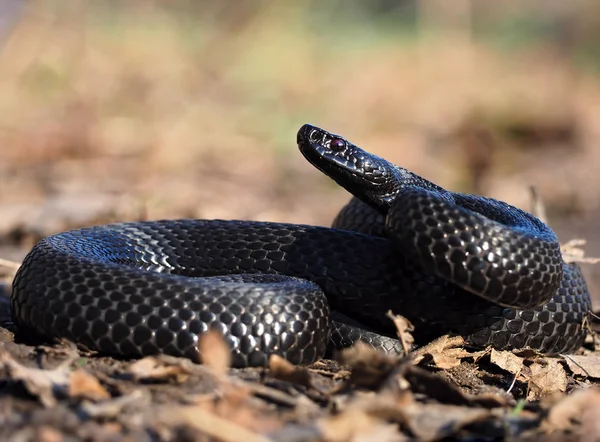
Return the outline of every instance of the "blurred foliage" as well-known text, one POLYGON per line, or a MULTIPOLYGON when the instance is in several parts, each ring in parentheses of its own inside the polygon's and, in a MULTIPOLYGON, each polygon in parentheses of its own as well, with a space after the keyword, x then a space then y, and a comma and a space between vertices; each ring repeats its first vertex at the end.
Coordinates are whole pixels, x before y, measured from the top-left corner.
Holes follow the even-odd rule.
MULTIPOLYGON (((597 46, 600 12, 592 0, 508 0, 501 2, 477 0, 333 0, 325 3, 314 0, 221 0, 33 0, 26 4, 0 54, 0 141, 8 161, 0 162, 3 198, 21 202, 25 194, 43 198, 71 189, 84 193, 86 187, 76 179, 89 170, 98 174, 96 186, 88 175, 87 188, 101 189, 110 174, 110 189, 127 194, 137 184, 140 194, 157 194, 147 171, 152 170, 166 201, 173 206, 173 194, 185 195, 169 188, 165 181, 192 183, 201 175, 203 182, 235 153, 237 181, 262 180, 283 190, 281 201, 306 184, 293 146, 295 132, 302 123, 311 122, 343 134, 366 148, 460 191, 489 191, 493 169, 514 182, 509 194, 495 194, 519 204, 525 200, 512 198, 529 184, 529 176, 518 181, 512 176, 539 163, 537 150, 561 146, 562 152, 586 151, 592 137, 594 113, 591 105, 598 93, 597 78, 577 65, 592 66, 600 61, 597 46), (90 167, 87 161, 106 157, 116 164, 109 174, 90 167), (297 168, 299 180, 289 179, 297 168), (72 184, 59 184, 63 176, 72 184)), ((566 212, 588 204, 587 195, 575 200, 571 194, 590 178, 576 173, 568 190, 556 191, 566 212)), ((180 207, 186 207, 195 196, 181 197, 180 207)), ((339 189, 322 177, 323 187, 339 189)))

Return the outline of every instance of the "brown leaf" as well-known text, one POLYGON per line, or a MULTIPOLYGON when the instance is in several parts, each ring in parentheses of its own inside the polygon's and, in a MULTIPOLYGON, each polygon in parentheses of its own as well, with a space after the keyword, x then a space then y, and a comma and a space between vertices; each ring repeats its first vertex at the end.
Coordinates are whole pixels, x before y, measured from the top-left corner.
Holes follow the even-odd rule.
POLYGON ((36 439, 42 442, 62 442, 64 439, 63 434, 59 431, 49 426, 45 425, 38 428, 37 435, 36 439))
POLYGON ((414 330, 414 326, 409 320, 404 317, 400 315, 394 315, 390 309, 387 313, 387 316, 393 321, 397 331, 397 335, 402 345, 403 349, 405 355, 409 353, 412 349, 414 345, 414 337, 411 335, 414 330))
POLYGON ((492 348, 490 355, 490 361, 498 367, 515 375, 519 374, 524 368, 523 362, 523 358, 520 357, 509 351, 499 351, 492 348))
POLYGON ((266 433, 279 429, 283 423, 270 406, 254 398, 252 389, 252 385, 237 381, 231 382, 225 377, 221 377, 222 381, 218 394, 198 396, 195 404, 188 406, 176 407, 165 413, 160 409, 159 417, 164 419, 170 425, 179 423, 191 426, 213 436, 217 439, 227 441, 232 440, 264 440, 256 433, 266 433))
POLYGON ((388 423, 382 420, 368 414, 364 411, 360 410, 350 410, 328 419, 323 420, 318 424, 323 435, 323 439, 328 442, 339 442, 367 440, 376 440, 380 442, 401 442, 411 440, 397 431, 397 425, 388 423))
POLYGON ((44 406, 49 407, 55 405, 57 401, 55 395, 58 392, 64 392, 68 386, 71 373, 69 366, 76 357, 73 356, 54 369, 48 370, 27 367, 22 365, 13 359, 4 349, 0 349, 0 370, 4 372, 2 377, 8 382, 20 381, 30 394, 38 398, 44 406))
POLYGON ((209 330, 209 331, 199 336, 198 347, 202 363, 213 370, 216 374, 225 374, 231 365, 231 351, 221 334, 215 330, 209 330))
POLYGON ((588 422, 588 426, 595 426, 594 421, 598 422, 600 414, 600 390, 595 388, 577 390, 565 397, 551 408, 546 419, 541 426, 544 431, 549 432, 568 429, 576 422, 584 423, 588 422))
POLYGON ((161 413, 160 418, 166 421, 169 425, 184 424, 196 429, 220 441, 227 442, 269 442, 270 439, 243 427, 228 417, 223 418, 201 406, 185 406, 168 409, 161 413))
POLYGON ((412 391, 416 393, 420 393, 443 404, 456 405, 475 405, 487 408, 501 407, 506 405, 506 399, 495 395, 470 395, 463 393, 461 389, 438 374, 432 373, 424 369, 417 366, 406 365, 402 367, 401 373, 410 385, 412 391))
POLYGON ((312 386, 310 374, 308 370, 303 367, 295 366, 281 357, 276 355, 271 355, 269 359, 269 374, 273 377, 277 379, 296 384, 301 385, 307 388, 311 388, 312 386))
POLYGON ((188 377, 191 371, 177 360, 170 361, 165 358, 149 356, 135 362, 129 366, 129 374, 137 381, 173 381, 177 383, 183 383, 188 377))
POLYGON ((567 375, 562 365, 558 359, 552 358, 539 358, 530 366, 531 374, 528 385, 528 392, 527 399, 531 401, 540 399, 545 396, 549 395, 556 392, 565 392, 567 385, 567 375))
POLYGON ((600 356, 593 354, 587 355, 562 355, 572 373, 580 376, 600 379, 600 356))
POLYGON ((104 387, 100 384, 97 378, 83 369, 77 369, 71 373, 68 390, 69 397, 76 398, 83 398, 95 401, 106 399, 111 397, 104 387))
POLYGON ((341 351, 338 355, 338 361, 342 364, 349 365, 351 368, 350 383, 360 387, 369 388, 374 388, 378 386, 387 379, 398 362, 397 358, 378 351, 358 340, 353 347, 341 351))
POLYGON ((445 335, 437 339, 413 352, 415 364, 432 365, 441 369, 449 369, 460 365, 462 359, 469 358, 477 359, 488 353, 487 350, 475 352, 470 352, 464 349, 465 341, 463 337, 459 336, 452 336, 445 335))
POLYGON ((431 403, 425 404, 416 402, 404 408, 407 419, 407 425, 415 436, 420 440, 439 440, 456 435, 456 433, 466 426, 477 422, 481 422, 492 417, 491 411, 483 409, 431 403))

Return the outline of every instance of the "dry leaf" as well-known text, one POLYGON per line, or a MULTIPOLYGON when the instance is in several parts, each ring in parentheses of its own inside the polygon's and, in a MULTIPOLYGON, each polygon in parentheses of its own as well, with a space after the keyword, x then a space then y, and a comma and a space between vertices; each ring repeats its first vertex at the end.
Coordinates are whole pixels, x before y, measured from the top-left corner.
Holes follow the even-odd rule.
POLYGON ((190 374, 190 370, 177 360, 170 361, 160 357, 149 356, 135 362, 129 366, 129 374, 137 381, 168 381, 172 380, 178 383, 184 382, 190 374))
POLYGON ((497 366, 502 369, 514 375, 518 375, 522 370, 524 366, 523 363, 523 358, 520 357, 509 351, 499 351, 492 348, 490 355, 490 361, 497 366))
POLYGON ((357 341, 352 348, 342 350, 338 355, 338 361, 342 364, 349 365, 351 368, 350 383, 357 386, 367 388, 375 388, 387 379, 398 362, 396 358, 374 349, 361 341, 357 341))
POLYGON ((600 356, 593 354, 588 355, 562 355, 572 373, 580 376, 600 379, 600 356))
POLYGON ((231 365, 231 351, 221 334, 215 330, 209 330, 209 331, 199 336, 198 347, 202 363, 213 370, 216 374, 225 374, 231 365))
POLYGON ((0 348, 0 368, 4 373, 3 380, 11 382, 18 381, 22 383, 29 393, 38 398, 43 405, 47 407, 54 406, 57 401, 55 395, 58 392, 65 392, 69 383, 71 372, 69 366, 76 356, 73 356, 54 369, 48 370, 27 367, 22 365, 17 362, 4 350, 0 348))
POLYGON ((60 442, 64 441, 63 435, 60 431, 53 428, 47 425, 42 425, 44 426, 39 427, 37 432, 36 439, 40 442, 60 442))
POLYGON ((574 422, 582 422, 583 420, 592 418, 599 422, 598 416, 600 416, 600 390, 595 388, 577 390, 565 397, 551 408, 546 419, 541 426, 544 431, 549 432, 560 430, 564 430, 570 428, 574 422))
POLYGON ((387 313, 387 316, 393 321, 397 331, 397 335, 402 345, 403 350, 405 355, 409 353, 412 349, 414 345, 414 337, 411 335, 414 330, 414 326, 409 320, 404 317, 400 315, 394 315, 390 309, 387 313))
POLYGON ((432 365, 441 369, 449 369, 460 365, 462 359, 469 358, 478 359, 489 352, 485 350, 475 352, 470 352, 464 349, 465 341, 463 337, 459 336, 451 336, 445 335, 437 339, 413 352, 414 360, 415 364, 432 365))
POLYGON ((324 420, 319 423, 319 427, 323 435, 323 439, 328 442, 364 441, 375 440, 382 442, 402 442, 410 440, 410 439, 398 432, 397 425, 387 423, 360 410, 352 410, 342 413, 334 417, 324 420))
POLYGON ((559 360, 552 358, 539 358, 530 367, 531 373, 528 384, 528 392, 527 399, 531 401, 540 399, 543 397, 556 392, 565 392, 567 385, 567 375, 562 365, 559 360))
POLYGON ((68 389, 68 396, 74 398, 83 398, 95 401, 106 399, 111 397, 104 387, 100 384, 97 378, 83 369, 77 369, 71 373, 68 389))
POLYGON ((276 355, 271 355, 269 359, 269 374, 274 378, 306 387, 307 388, 311 388, 312 386, 310 374, 308 370, 303 367, 295 366, 281 357, 276 355))
POLYGON ((213 435, 220 440, 240 440, 244 441, 248 438, 262 437, 255 433, 265 433, 277 430, 283 425, 283 421, 274 413, 272 408, 253 397, 253 392, 250 385, 246 386, 245 382, 224 382, 221 386, 220 392, 207 398, 207 395, 200 396, 194 405, 173 408, 165 413, 161 410, 159 417, 166 419, 165 423, 171 425, 179 423, 188 425, 213 435))
POLYGON ((416 393, 420 393, 443 404, 456 405, 474 405, 489 408, 501 407, 506 405, 506 398, 500 397, 496 395, 470 395, 463 393, 461 389, 438 374, 432 373, 417 366, 407 365, 402 367, 401 373, 410 385, 412 391, 416 393))
POLYGON ((469 407, 438 404, 433 403, 425 404, 416 402, 404 408, 407 419, 407 424, 413 434, 420 440, 427 440, 431 441, 438 440, 453 436, 463 428, 468 425, 489 419, 493 416, 489 410, 469 407))
POLYGON ((262 436, 239 425, 227 418, 220 417, 206 410, 199 406, 188 406, 184 407, 178 407, 169 409, 161 413, 161 419, 165 420, 169 425, 178 424, 184 424, 196 429, 220 441, 227 442, 270 442, 269 438, 262 436))

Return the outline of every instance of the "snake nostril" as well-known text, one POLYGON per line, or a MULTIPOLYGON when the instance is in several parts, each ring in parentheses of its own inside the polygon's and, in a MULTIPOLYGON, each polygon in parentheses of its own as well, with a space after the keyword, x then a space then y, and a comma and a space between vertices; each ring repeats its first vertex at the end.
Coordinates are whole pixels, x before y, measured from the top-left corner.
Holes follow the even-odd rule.
POLYGON ((308 137, 309 142, 314 143, 316 143, 320 141, 320 132, 314 129, 313 130, 309 132, 308 137))

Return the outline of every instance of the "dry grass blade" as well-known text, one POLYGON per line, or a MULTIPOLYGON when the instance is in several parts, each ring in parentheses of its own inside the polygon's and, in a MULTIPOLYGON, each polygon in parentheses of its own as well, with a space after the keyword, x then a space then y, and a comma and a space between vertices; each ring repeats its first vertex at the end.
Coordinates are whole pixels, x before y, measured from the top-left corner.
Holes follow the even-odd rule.
POLYGON ((582 247, 587 243, 587 240, 578 238, 567 241, 569 242, 561 245, 561 249, 563 256, 564 261, 568 263, 579 263, 596 264, 600 262, 600 258, 592 257, 585 257, 585 251, 582 247))
POLYGON ((0 267, 3 267, 15 273, 19 268, 21 265, 21 263, 1 258, 0 259, 0 267))

